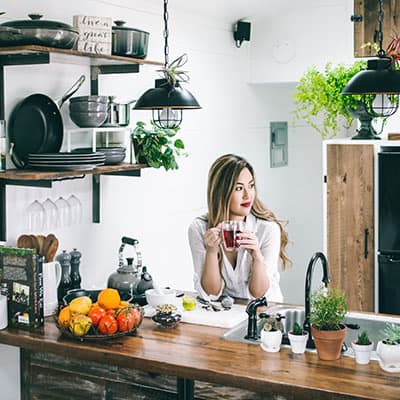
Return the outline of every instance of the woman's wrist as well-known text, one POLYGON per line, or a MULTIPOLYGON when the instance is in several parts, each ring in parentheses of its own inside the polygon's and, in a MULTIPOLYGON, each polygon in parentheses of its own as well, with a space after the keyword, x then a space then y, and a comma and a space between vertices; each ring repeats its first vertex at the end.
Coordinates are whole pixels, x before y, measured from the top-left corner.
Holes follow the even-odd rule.
POLYGON ((264 263, 264 258, 261 252, 259 251, 253 251, 251 255, 252 255, 253 261, 253 263, 264 263))

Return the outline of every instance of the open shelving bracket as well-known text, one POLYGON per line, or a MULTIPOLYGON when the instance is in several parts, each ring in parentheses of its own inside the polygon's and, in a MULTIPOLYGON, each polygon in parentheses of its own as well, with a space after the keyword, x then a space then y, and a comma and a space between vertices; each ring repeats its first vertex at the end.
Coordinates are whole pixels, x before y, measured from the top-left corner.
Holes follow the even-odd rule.
POLYGON ((52 181, 46 180, 39 180, 31 181, 21 180, 5 179, 1 179, 0 182, 0 224, 1 222, 0 231, 0 241, 6 241, 6 226, 7 228, 6 219, 7 221, 6 214, 6 185, 22 186, 39 187, 52 188, 52 181))
MULTIPOLYGON (((100 223, 100 190, 101 174, 94 174, 92 176, 92 223, 100 223)), ((107 173, 101 175, 109 175, 130 176, 134 176, 138 177, 142 174, 140 170, 134 170, 130 171, 119 171, 107 173)))
MULTIPOLYGON (((61 57, 65 57, 69 60, 75 60, 85 58, 91 60, 90 68, 91 80, 91 94, 98 94, 98 78, 100 74, 139 73, 139 65, 145 64, 161 66, 164 63, 159 62, 114 56, 106 56, 84 53, 73 50, 59 49, 33 45, 0 48, 0 119, 5 119, 5 97, 4 66, 23 65, 46 64, 52 63, 52 58, 61 57)), ((58 177, 43 179, 15 179, 4 177, 0 175, 0 241, 6 241, 6 186, 11 185, 52 188, 52 181, 58 181, 66 179, 74 179, 83 177, 86 175, 58 177)), ((147 166, 142 164, 135 169, 125 169, 113 171, 97 173, 93 172, 93 192, 92 196, 93 222, 100 222, 100 175, 109 175, 140 176, 140 169, 147 166)))

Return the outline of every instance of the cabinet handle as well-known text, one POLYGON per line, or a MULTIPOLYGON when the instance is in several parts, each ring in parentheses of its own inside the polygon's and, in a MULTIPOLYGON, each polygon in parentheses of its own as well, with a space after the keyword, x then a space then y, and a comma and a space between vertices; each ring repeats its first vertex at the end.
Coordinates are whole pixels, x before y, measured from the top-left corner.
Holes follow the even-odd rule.
POLYGON ((364 258, 367 259, 368 257, 368 241, 369 231, 367 227, 364 231, 364 258))
POLYGON ((350 18, 352 22, 361 22, 363 19, 362 15, 356 14, 355 15, 351 15, 351 18, 350 18))

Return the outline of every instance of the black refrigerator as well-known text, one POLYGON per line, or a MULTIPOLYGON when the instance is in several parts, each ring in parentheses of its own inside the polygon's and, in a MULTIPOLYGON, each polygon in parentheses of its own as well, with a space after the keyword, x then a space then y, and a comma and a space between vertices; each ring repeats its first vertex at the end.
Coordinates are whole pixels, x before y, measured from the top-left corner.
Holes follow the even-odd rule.
POLYGON ((378 269, 379 283, 378 288, 379 312, 400 315, 400 147, 383 146, 378 154, 378 174, 379 178, 378 183, 379 190, 378 201, 378 218, 379 222, 378 231, 378 269))

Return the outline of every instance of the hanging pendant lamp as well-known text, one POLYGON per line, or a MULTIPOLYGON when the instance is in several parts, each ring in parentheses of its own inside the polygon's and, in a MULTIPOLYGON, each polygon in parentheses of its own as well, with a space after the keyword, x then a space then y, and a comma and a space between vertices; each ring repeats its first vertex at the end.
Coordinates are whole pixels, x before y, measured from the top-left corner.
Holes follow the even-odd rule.
POLYGON ((165 58, 164 67, 160 72, 166 77, 155 81, 155 87, 148 90, 136 101, 134 109, 141 110, 152 110, 152 118, 153 122, 157 127, 164 128, 178 128, 182 121, 183 110, 188 109, 197 109, 201 108, 194 96, 188 91, 181 86, 180 82, 187 82, 189 78, 185 71, 178 69, 187 62, 186 54, 175 60, 169 65, 168 54, 169 56, 168 37, 168 9, 167 11, 168 0, 164 0, 164 56, 165 58))
POLYGON ((367 69, 359 72, 351 79, 344 88, 341 93, 345 95, 362 95, 362 100, 366 111, 372 118, 381 117, 387 117, 394 114, 397 110, 399 105, 400 83, 400 71, 395 69, 396 65, 395 59, 390 58, 382 48, 383 36, 382 29, 383 13, 382 0, 379 0, 378 27, 377 36, 378 34, 379 48, 376 59, 367 60, 367 69))

